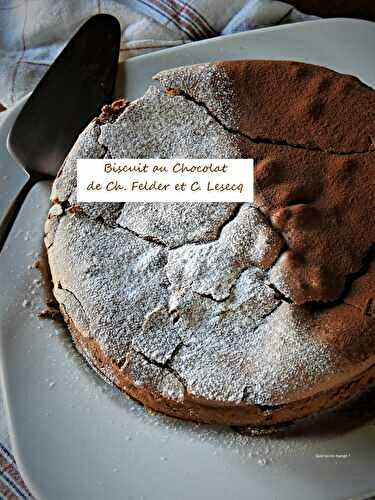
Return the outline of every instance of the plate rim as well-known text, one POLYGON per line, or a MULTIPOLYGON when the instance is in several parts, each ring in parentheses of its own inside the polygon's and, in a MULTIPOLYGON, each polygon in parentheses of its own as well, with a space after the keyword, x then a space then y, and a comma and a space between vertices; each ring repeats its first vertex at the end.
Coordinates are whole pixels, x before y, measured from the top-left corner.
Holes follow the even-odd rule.
MULTIPOLYGON (((196 42, 193 42, 137 56, 125 61, 125 65, 130 65, 134 62, 145 61, 157 57, 162 53, 167 57, 170 52, 183 51, 188 47, 193 45, 198 48, 204 45, 210 44, 219 40, 238 39, 238 40, 252 36, 261 32, 290 31, 302 28, 300 26, 324 24, 348 24, 367 25, 375 27, 375 23, 370 21, 347 18, 334 18, 332 19, 320 19, 278 26, 261 28, 255 30, 221 36, 196 42)), ((25 482, 32 492, 40 499, 46 498, 35 483, 33 478, 29 474, 27 464, 24 464, 22 450, 19 449, 16 431, 13 424, 13 420, 9 408, 7 376, 10 374, 6 372, 4 364, 2 360, 3 355, 0 351, 0 371, 1 391, 3 395, 4 406, 12 448, 12 453, 16 460, 18 468, 25 482)), ((8 117, 15 115, 30 95, 31 94, 27 94, 13 106, 7 110, 9 114, 8 117)), ((3 338, 4 332, 0 331, 0 345, 3 345, 3 338)))

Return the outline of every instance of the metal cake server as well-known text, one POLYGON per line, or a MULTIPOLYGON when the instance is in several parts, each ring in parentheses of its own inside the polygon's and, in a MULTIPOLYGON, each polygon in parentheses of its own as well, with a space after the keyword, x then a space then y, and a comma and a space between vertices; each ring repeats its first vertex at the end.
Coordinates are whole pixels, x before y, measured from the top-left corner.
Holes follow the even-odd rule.
POLYGON ((77 32, 56 59, 30 96, 17 118, 8 136, 8 149, 26 174, 25 181, 19 188, 17 195, 6 209, 4 214, 0 214, 0 250, 30 187, 38 180, 43 179, 54 178, 78 135, 91 119, 97 115, 102 105, 112 100, 116 76, 121 34, 119 22, 115 17, 105 14, 100 14, 90 18, 77 32))

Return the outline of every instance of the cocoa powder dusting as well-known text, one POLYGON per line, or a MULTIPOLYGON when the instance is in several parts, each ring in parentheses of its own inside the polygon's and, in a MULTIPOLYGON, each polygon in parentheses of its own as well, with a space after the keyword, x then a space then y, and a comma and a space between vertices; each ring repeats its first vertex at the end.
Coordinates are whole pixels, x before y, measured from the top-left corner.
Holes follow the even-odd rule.
POLYGON ((118 386, 151 408, 184 418, 208 422, 266 424, 293 419, 335 405, 350 397, 349 384, 357 380, 356 392, 367 386, 374 370, 375 356, 374 258, 375 226, 375 150, 375 93, 355 78, 314 66, 291 62, 243 61, 206 64, 169 70, 156 76, 165 91, 152 87, 136 102, 119 101, 103 108, 102 115, 83 132, 54 184, 52 197, 63 201, 51 208, 46 227, 46 242, 54 283, 54 293, 73 335, 87 357, 118 386), (81 210, 75 210, 76 158, 105 156, 116 158, 211 158, 255 158, 255 200, 253 204, 210 204, 170 204, 134 203, 115 206, 82 204, 81 210))
POLYGON ((161 72, 155 77, 166 88, 181 91, 207 110, 225 128, 242 139, 241 156, 256 159, 255 178, 255 203, 269 218, 272 224, 284 237, 287 248, 272 274, 273 283, 296 304, 318 301, 326 302, 338 300, 344 293, 351 275, 359 271, 375 239, 375 178, 371 173, 375 163, 375 92, 353 76, 340 74, 329 69, 314 65, 285 61, 226 61, 211 65, 196 65, 190 68, 178 68, 161 72))

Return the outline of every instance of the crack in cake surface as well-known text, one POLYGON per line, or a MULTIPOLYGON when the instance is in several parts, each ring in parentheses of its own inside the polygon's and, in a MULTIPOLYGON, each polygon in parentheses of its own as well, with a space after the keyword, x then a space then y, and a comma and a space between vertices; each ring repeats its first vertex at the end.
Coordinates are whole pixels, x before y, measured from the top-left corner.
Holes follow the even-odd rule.
MULTIPOLYGON (((321 262, 334 253, 330 248, 324 256, 320 256, 316 262, 309 260, 305 263, 298 259, 299 250, 295 250, 295 241, 290 242, 290 234, 286 234, 284 228, 278 228, 276 223, 275 227, 279 229, 284 238, 288 243, 290 251, 285 252, 285 258, 280 260, 280 269, 274 270, 275 279, 274 283, 283 293, 291 298, 293 302, 300 303, 323 300, 324 301, 334 301, 340 294, 344 285, 346 275, 357 271, 360 264, 360 259, 356 257, 346 264, 345 259, 339 259, 335 266, 341 266, 337 277, 336 284, 334 288, 329 284, 334 282, 331 275, 336 272, 321 262), (293 265, 293 279, 289 284, 284 281, 292 275, 287 269, 293 265)), ((176 234, 176 227, 168 231, 165 226, 158 229, 155 225, 150 227, 150 220, 154 214, 155 208, 152 204, 126 204, 119 218, 118 223, 141 235, 143 234, 151 239, 162 241, 172 247, 177 247, 186 243, 176 234), (149 210, 150 214, 144 214, 145 210, 149 210)), ((139 112, 138 108, 143 106, 147 111, 148 107, 147 101, 152 102, 156 99, 160 106, 160 112, 172 112, 174 108, 164 102, 165 101, 157 90, 151 88, 145 96, 129 106, 122 115, 118 116, 115 124, 109 124, 101 127, 101 145, 105 145, 105 135, 104 130, 108 130, 109 126, 113 125, 111 129, 113 135, 113 128, 118 125, 123 127, 122 123, 129 113, 139 112)), ((203 232, 197 235, 193 233, 188 238, 192 241, 201 241, 213 239, 214 235, 207 234, 203 232)), ((227 148, 233 139, 233 135, 238 132, 231 132, 222 136, 227 148)), ((240 155, 241 146, 234 141, 232 145, 234 148, 232 157, 240 155)), ((194 140, 184 145, 180 154, 186 154, 185 147, 192 152, 194 140)), ((309 238, 311 234, 309 231, 299 231, 299 237, 309 238)), ((203 118, 197 119, 198 111, 187 107, 200 123, 203 118)), ((185 97, 177 96, 173 97, 167 96, 167 100, 177 100, 185 97)), ((198 230, 201 230, 201 219, 197 219, 198 230)), ((272 212, 267 216, 271 216, 272 221, 277 220, 272 212)), ((149 144, 147 144, 148 155, 153 153, 149 149, 149 144)), ((185 109, 180 100, 178 106, 185 109)), ((222 125, 220 121, 217 125, 222 129, 222 125)), ((297 209, 297 205, 287 210, 297 209)), ((331 246, 336 245, 336 241, 332 241, 331 246)), ((167 149, 162 155, 167 155, 167 149)), ((297 216, 293 215, 292 222, 297 216)), ((135 144, 139 142, 135 137, 135 144)), ((348 249, 348 256, 352 249, 348 249)), ((327 236, 327 242, 331 237, 327 236)), ((205 114, 200 114, 204 118, 205 114)), ((287 209, 282 209, 285 213, 287 209)), ((164 221, 168 220, 164 216, 164 221)), ((195 219, 190 217, 190 221, 195 219)))
MULTIPOLYGON (((164 397, 183 401, 183 392, 211 401, 270 405, 297 399, 303 391, 312 393, 324 385, 343 380, 345 367, 350 367, 349 355, 345 355, 345 342, 352 342, 352 352, 371 352, 372 304, 366 297, 368 284, 362 275, 353 282, 348 305, 342 302, 329 310, 300 307, 287 303, 268 277, 283 250, 285 232, 270 224, 272 216, 261 202, 254 205, 228 203, 226 207, 211 207, 211 218, 206 227, 188 222, 189 212, 182 215, 165 206, 156 218, 154 210, 149 210, 140 226, 140 217, 147 212, 146 204, 103 206, 83 205, 83 213, 55 215, 59 223, 50 229, 49 239, 56 242, 49 248, 49 258, 55 273, 62 273, 67 287, 76 293, 87 316, 94 319, 89 333, 114 360, 125 360, 121 368, 137 377, 140 386, 149 384, 164 397), (339 310, 344 313, 346 323, 350 309, 352 331, 358 327, 358 339, 352 339, 343 324, 342 344, 324 329, 324 320, 331 326, 339 310), (259 218, 256 230, 250 223, 244 233, 239 227, 245 212, 259 218), (260 239, 266 253, 253 255, 260 226, 268 236, 260 239), (311 360, 311 366, 301 366, 300 357, 311 360), (173 234, 181 225, 187 234, 173 234), (366 325, 361 318, 361 310, 366 311, 366 325), (88 250, 87 261, 82 255, 82 248, 88 250), (249 249, 244 249, 247 238, 251 240, 249 249), (105 265, 101 273, 97 259, 105 265), (163 382, 170 385, 170 395, 163 382), (366 341, 369 346, 367 351, 363 347, 366 341)), ((160 157, 243 157, 245 151, 263 154, 267 149, 271 158, 274 153, 289 148, 257 144, 228 131, 200 106, 183 96, 166 96, 156 89, 151 89, 142 98, 128 106, 115 122, 100 125, 100 135, 89 127, 82 139, 87 145, 80 145, 68 160, 55 188, 61 199, 66 195, 72 205, 75 201, 74 189, 66 189, 74 172, 74 153, 87 149, 117 157, 151 157, 160 151, 160 157), (143 131, 145 120, 150 124, 150 140, 143 131)), ((319 162, 322 157, 320 152, 290 148, 301 160, 307 152, 319 162)), ((69 307, 73 316, 76 306, 73 302, 69 307)), ((335 153, 323 154, 331 159, 335 153)))
POLYGON ((223 227, 218 239, 210 243, 198 245, 186 245, 175 250, 171 250, 168 257, 167 274, 172 287, 188 288, 202 295, 207 295, 218 301, 223 300, 229 296, 231 289, 239 275, 244 269, 254 266, 265 269, 271 266, 279 252, 282 242, 279 237, 266 223, 259 211, 254 207, 244 203, 240 209, 236 217, 223 227))
POLYGON ((175 89, 172 95, 180 92, 185 93, 189 98, 201 103, 227 127, 243 133, 251 138, 264 137, 268 143, 280 142, 280 145, 288 144, 292 147, 304 147, 312 151, 319 151, 336 154, 365 154, 371 151, 375 131, 373 122, 375 98, 372 89, 350 75, 343 75, 323 67, 290 61, 258 61, 226 61, 201 64, 164 70, 153 77, 166 89, 175 89), (338 131, 332 118, 336 115, 340 118, 342 131, 338 131), (230 109, 227 101, 239 104, 230 109), (353 116, 353 108, 358 112, 353 116), (360 102, 361 106, 354 106, 360 102))
MULTIPOLYGON (((279 221, 285 219, 288 223, 297 220, 296 216, 286 218, 286 213, 297 213, 297 207, 306 219, 319 216, 319 211, 313 209, 311 205, 294 202, 294 206, 282 208, 271 215, 270 219, 273 226, 282 234, 289 249, 279 262, 279 266, 273 272, 274 284, 296 303, 301 304, 320 300, 325 302, 334 301, 342 294, 349 275, 357 272, 360 267, 361 258, 354 256, 349 263, 345 264, 345 259, 341 259, 341 263, 335 264, 338 269, 335 286, 332 286, 336 269, 332 270, 323 261, 329 262, 326 256, 333 253, 334 249, 330 248, 327 253, 316 261, 304 263, 304 250, 301 257, 301 249, 294 250, 296 242, 289 243, 289 235, 285 234, 285 227, 279 221), (291 273, 288 268, 294 266, 291 273)), ((211 110, 209 105, 202 99, 198 101, 194 94, 194 86, 189 94, 189 82, 183 82, 178 75, 177 80, 181 85, 175 89, 172 99, 180 95, 204 108, 215 121, 230 133, 239 135, 257 144, 270 144, 291 147, 307 151, 319 151, 325 154, 348 158, 352 155, 364 154, 368 155, 370 150, 358 152, 343 152, 323 151, 318 148, 310 148, 303 145, 295 146, 281 142, 271 141, 256 141, 241 130, 230 127, 225 123, 225 119, 219 117, 211 110)), ((373 199, 369 198, 369 213, 375 213, 375 206, 371 209, 371 200, 374 205, 373 199)), ((327 240, 332 239, 332 229, 328 229, 327 240)), ((353 247, 348 249, 347 255, 356 254, 353 247)), ((312 235, 308 232, 304 238, 308 238, 312 235)), ((365 255, 367 251, 365 247, 362 251, 365 255)), ((337 244, 332 240, 331 247, 337 244)), ((374 242, 369 242, 370 247, 374 242)), ((298 228, 300 234, 302 229, 298 228)))
POLYGON ((346 156, 367 154, 374 150, 370 147, 364 150, 344 152, 329 150, 325 150, 318 147, 314 147, 303 144, 295 144, 289 143, 285 140, 279 140, 262 137, 255 137, 247 134, 239 129, 232 128, 219 119, 217 115, 212 111, 210 109, 204 101, 200 101, 196 99, 191 95, 178 88, 175 88, 176 93, 170 97, 174 97, 179 95, 193 102, 197 105, 203 107, 207 112, 209 116, 219 124, 228 132, 235 135, 240 135, 254 144, 263 145, 271 145, 296 149, 302 149, 306 151, 320 152, 328 155, 341 156, 346 156))

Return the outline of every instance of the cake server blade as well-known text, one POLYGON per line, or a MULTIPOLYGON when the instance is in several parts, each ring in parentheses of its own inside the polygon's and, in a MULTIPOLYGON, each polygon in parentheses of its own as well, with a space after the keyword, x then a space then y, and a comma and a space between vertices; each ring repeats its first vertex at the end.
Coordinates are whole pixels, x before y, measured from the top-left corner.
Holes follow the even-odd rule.
POLYGON ((93 117, 97 116, 101 106, 112 100, 116 76, 121 33, 119 22, 115 17, 105 14, 100 14, 90 18, 78 31, 68 43, 36 87, 22 109, 9 133, 7 145, 9 151, 26 173, 25 181, 4 214, 0 214, 0 250, 3 244, 20 206, 34 181, 39 179, 55 177, 67 154, 81 131, 93 117))

